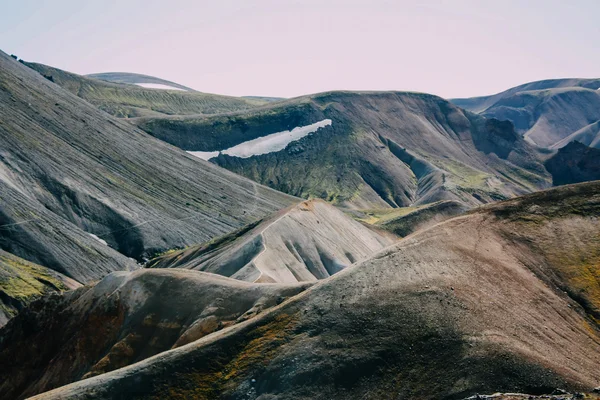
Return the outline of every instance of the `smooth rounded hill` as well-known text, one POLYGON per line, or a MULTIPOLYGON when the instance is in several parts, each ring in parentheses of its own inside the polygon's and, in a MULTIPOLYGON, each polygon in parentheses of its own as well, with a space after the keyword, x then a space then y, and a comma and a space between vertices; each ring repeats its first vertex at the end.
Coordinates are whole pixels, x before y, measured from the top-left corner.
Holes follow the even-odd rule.
POLYGON ((326 278, 392 244, 396 239, 393 235, 377 232, 354 220, 336 208, 321 200, 314 199, 288 208, 259 223, 248 226, 241 230, 204 244, 169 253, 151 261, 147 264, 154 268, 170 268, 174 267, 201 270, 252 282, 295 282, 312 281, 326 278))
POLYGON ((141 85, 139 84, 161 85, 167 88, 179 89, 180 90, 195 92, 195 90, 177 83, 148 75, 134 73, 120 72, 109 72, 105 73, 98 73, 85 75, 88 77, 114 83, 136 84, 141 85))
POLYGON ((167 270, 140 270, 133 272, 114 272, 92 287, 85 287, 62 296, 47 297, 35 303, 8 323, 0 337, 0 396, 4 399, 24 398, 74 381, 108 372, 150 357, 166 350, 183 346, 213 332, 246 320, 265 310, 306 289, 310 284, 284 285, 252 284, 197 271, 171 269, 167 270))
POLYGON ((41 394, 34 399, 111 399, 127 393, 128 398, 265 399, 460 399, 480 393, 552 393, 556 388, 586 392, 600 385, 600 337, 600 181, 562 187, 488 206, 413 234, 364 261, 325 280, 256 317, 132 365, 41 394))
MULTIPOLYGON (((48 80, 57 84, 113 116, 129 118, 143 116, 154 116, 178 114, 213 114, 248 109, 268 102, 266 100, 241 98, 191 91, 173 90, 159 90, 136 85, 110 82, 96 78, 79 75, 41 64, 24 62, 29 67, 38 72, 48 80)), ((142 80, 147 81, 157 79, 166 86, 173 84, 156 78, 148 77, 142 80)))

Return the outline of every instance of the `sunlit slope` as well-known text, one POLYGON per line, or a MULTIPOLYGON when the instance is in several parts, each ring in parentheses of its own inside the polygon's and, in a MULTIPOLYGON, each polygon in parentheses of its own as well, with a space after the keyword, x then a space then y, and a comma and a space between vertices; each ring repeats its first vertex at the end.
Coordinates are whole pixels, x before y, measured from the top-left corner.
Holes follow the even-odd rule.
POLYGON ((256 318, 133 365, 40 395, 35 399, 86 398, 107 399, 126 392, 136 399, 173 397, 207 399, 221 398, 336 399, 356 398, 437 399, 459 399, 480 393, 513 392, 540 394, 559 388, 574 391, 590 391, 600 381, 600 327, 598 320, 600 277, 598 273, 600 241, 600 182, 561 187, 482 208, 412 235, 361 263, 322 282, 256 318))

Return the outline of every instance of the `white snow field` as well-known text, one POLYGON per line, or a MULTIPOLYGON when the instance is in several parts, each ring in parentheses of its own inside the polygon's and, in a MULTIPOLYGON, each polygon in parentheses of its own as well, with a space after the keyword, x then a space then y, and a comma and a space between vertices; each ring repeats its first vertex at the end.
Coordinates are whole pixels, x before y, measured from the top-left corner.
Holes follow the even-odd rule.
POLYGON ((271 134, 244 142, 225 150, 208 152, 198 151, 189 151, 187 152, 206 161, 217 156, 221 153, 242 158, 248 158, 257 155, 267 154, 285 149, 288 144, 318 131, 319 129, 332 124, 331 119, 325 119, 309 125, 297 127, 289 131, 287 130, 271 134))
POLYGON ((162 84, 150 83, 136 83, 134 84, 145 88, 155 89, 170 90, 185 91, 184 89, 178 88, 171 86, 162 84))

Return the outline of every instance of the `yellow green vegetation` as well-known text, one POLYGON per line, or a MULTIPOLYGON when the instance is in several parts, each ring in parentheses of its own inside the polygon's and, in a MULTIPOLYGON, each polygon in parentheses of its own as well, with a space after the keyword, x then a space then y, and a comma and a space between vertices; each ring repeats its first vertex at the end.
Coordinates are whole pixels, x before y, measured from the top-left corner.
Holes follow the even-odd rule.
POLYGON ((368 224, 375 225, 385 224, 385 223, 390 221, 407 215, 422 208, 430 206, 429 205, 416 206, 397 208, 376 209, 372 209, 360 210, 366 216, 362 217, 358 217, 357 219, 368 224))
POLYGON ((461 188, 468 189, 482 189, 488 187, 487 182, 491 175, 475 169, 457 161, 448 159, 441 160, 431 159, 430 161, 437 165, 440 168, 450 174, 449 176, 451 183, 461 188))
POLYGON ((254 329, 246 335, 245 339, 223 350, 223 355, 220 360, 212 359, 210 365, 211 370, 203 370, 180 374, 175 374, 175 379, 171 378, 165 384, 164 390, 154 398, 188 399, 209 400, 215 399, 228 388, 232 389, 238 386, 241 379, 250 379, 250 369, 254 368, 255 373, 261 373, 255 369, 267 365, 276 355, 280 346, 287 342, 296 324, 295 317, 285 314, 277 316, 269 322, 254 329))
MULTIPOLYGON (((10 298, 21 304, 26 304, 38 296, 51 291, 65 291, 69 289, 64 282, 57 278, 58 274, 53 272, 47 268, 31 263, 6 253, 0 253, 0 291, 10 298)), ((16 314, 16 309, 8 305, 0 305, 3 311, 12 316, 16 314)))

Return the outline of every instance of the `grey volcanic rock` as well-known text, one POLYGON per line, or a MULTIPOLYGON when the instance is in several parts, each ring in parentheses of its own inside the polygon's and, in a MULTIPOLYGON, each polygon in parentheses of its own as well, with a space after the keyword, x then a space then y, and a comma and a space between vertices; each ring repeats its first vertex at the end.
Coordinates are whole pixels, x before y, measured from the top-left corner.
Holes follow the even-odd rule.
POLYGON ((584 127, 563 139, 551 147, 556 148, 561 148, 574 141, 581 143, 590 147, 600 149, 600 120, 599 120, 584 127))
POLYGON ((394 242, 396 238, 372 230, 347 216, 341 211, 321 200, 315 199, 293 206, 274 215, 255 226, 250 226, 241 231, 202 245, 190 247, 184 250, 169 253, 150 262, 153 268, 175 267, 193 269, 215 273, 251 282, 287 282, 312 281, 329 277, 354 263, 364 259, 394 242))
POLYGON ((598 263, 598 239, 600 235, 600 182, 564 186, 484 207, 412 235, 358 264, 319 283, 257 317, 134 364, 39 395, 34 399, 110 399, 125 396, 134 399, 152 398, 241 399, 345 399, 349 398, 442 399, 464 398, 480 393, 548 393, 559 387, 570 392, 590 392, 600 380, 600 318, 600 277, 592 267, 598 263))
POLYGON ((295 202, 294 198, 261 186, 187 154, 148 135, 126 122, 111 117, 0 51, 0 248, 26 259, 62 273, 83 283, 94 281, 115 270, 135 268, 135 263, 131 258, 141 260, 163 250, 202 242, 236 229, 295 202))
POLYGON ((590 181, 596 180, 600 180, 600 149, 588 147, 581 143, 574 141, 563 147, 553 156, 545 162, 545 166, 552 175, 554 185, 560 185, 590 181))
POLYGON ((598 132, 595 123, 600 120, 600 79, 564 79, 534 82, 516 87, 495 95, 468 99, 455 99, 451 100, 454 104, 484 116, 513 122, 518 132, 531 142, 543 147, 557 148, 562 147, 574 140, 578 140, 588 145, 595 143, 598 132))
POLYGON ((537 152, 516 133, 511 124, 469 113, 436 96, 416 93, 384 92, 329 92, 287 100, 247 111, 207 117, 142 118, 135 120, 139 126, 154 136, 189 151, 219 151, 256 138, 329 119, 332 124, 287 146, 284 150, 246 158, 232 157, 221 153, 211 161, 230 170, 287 193, 304 198, 322 198, 335 204, 355 209, 411 206, 443 200, 456 200, 468 206, 473 206, 526 193, 549 186, 549 176, 540 161, 537 152))
POLYGON ((269 308, 306 289, 310 284, 286 285, 252 284, 196 271, 171 269, 167 270, 140 270, 133 272, 114 272, 92 287, 85 287, 61 296, 49 296, 33 304, 8 323, 0 333, 0 396, 4 399, 22 398, 84 378, 94 376, 126 366, 172 348, 176 348, 199 339, 206 335, 251 318, 269 308))

